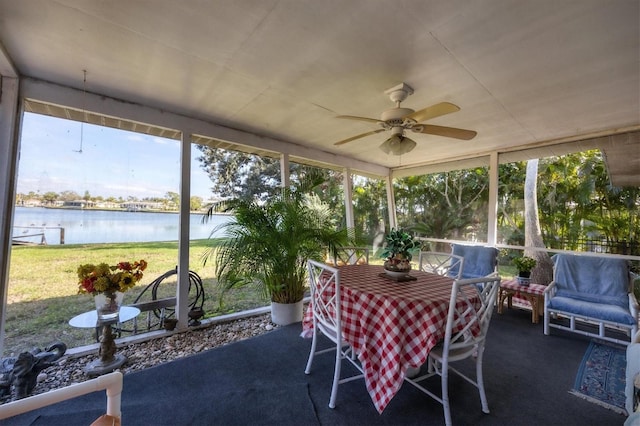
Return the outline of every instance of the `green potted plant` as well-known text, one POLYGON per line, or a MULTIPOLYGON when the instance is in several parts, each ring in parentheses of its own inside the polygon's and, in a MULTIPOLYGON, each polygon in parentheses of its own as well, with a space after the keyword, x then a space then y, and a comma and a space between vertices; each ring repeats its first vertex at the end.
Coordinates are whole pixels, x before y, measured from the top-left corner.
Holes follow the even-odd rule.
POLYGON ((530 281, 531 270, 536 266, 537 262, 534 258, 523 256, 518 258, 513 259, 513 263, 518 270, 518 276, 516 277, 520 285, 528 285, 530 281))
POLYGON ((409 233, 399 227, 398 229, 392 229, 385 237, 385 245, 380 257, 385 258, 384 267, 387 272, 392 272, 388 275, 405 274, 411 270, 412 250, 420 246, 420 243, 412 237, 409 233))
POLYGON ((337 229, 337 218, 328 205, 310 192, 325 181, 320 174, 310 174, 295 187, 284 189, 277 195, 264 202, 239 198, 216 203, 209 208, 205 216, 205 220, 216 212, 232 213, 234 219, 216 227, 212 233, 222 231, 225 237, 214 241, 213 245, 204 254, 204 264, 209 259, 215 260, 215 275, 222 292, 244 285, 257 285, 271 301, 273 323, 284 325, 302 320, 302 302, 307 286, 307 260, 312 259, 323 259, 327 250, 335 253, 338 248, 351 244, 346 229, 337 229))

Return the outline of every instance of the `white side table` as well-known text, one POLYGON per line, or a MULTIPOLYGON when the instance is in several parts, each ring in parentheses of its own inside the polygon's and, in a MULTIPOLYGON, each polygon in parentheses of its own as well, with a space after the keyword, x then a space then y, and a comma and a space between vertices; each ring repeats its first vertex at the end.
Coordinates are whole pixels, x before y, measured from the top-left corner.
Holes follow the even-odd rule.
POLYGON ((111 326, 114 324, 128 321, 138 316, 142 312, 138 308, 126 306, 120 308, 119 316, 109 321, 98 321, 96 310, 89 311, 74 317, 69 321, 69 325, 78 328, 91 328, 102 327, 102 333, 99 339, 100 343, 99 354, 100 358, 91 362, 84 368, 84 372, 91 377, 98 376, 115 370, 126 362, 126 357, 121 354, 116 354, 117 348, 114 339, 111 326))

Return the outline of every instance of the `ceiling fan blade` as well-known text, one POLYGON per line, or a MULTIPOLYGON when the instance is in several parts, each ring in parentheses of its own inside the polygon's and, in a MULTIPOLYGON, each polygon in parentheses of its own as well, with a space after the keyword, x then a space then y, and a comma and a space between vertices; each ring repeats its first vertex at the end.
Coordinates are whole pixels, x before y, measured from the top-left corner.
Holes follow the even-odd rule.
POLYGON ((379 133, 385 131, 385 129, 378 129, 376 130, 357 135, 340 141, 335 143, 334 145, 341 145, 352 141, 361 138, 371 135, 379 133))
POLYGON ((426 125, 421 125, 422 130, 417 133, 429 134, 453 138, 464 140, 469 140, 474 138, 477 134, 477 132, 469 130, 440 126, 432 125, 428 125, 424 124, 426 125))
POLYGON ((442 102, 423 109, 414 112, 406 116, 405 118, 411 119, 416 121, 417 123, 451 113, 459 111, 460 109, 459 107, 451 103, 447 102, 442 102))
POLYGON ((337 118, 354 120, 363 121, 374 123, 378 123, 382 121, 381 120, 364 117, 345 115, 341 115, 336 117, 337 118))

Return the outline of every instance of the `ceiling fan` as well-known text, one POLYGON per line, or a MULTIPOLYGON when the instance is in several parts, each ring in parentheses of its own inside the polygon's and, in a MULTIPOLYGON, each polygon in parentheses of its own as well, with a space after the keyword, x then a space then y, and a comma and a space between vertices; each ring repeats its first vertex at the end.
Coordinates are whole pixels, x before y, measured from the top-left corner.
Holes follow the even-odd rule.
POLYGON ((341 145, 371 135, 386 131, 391 131, 391 136, 379 146, 386 154, 401 155, 409 152, 415 148, 416 142, 405 136, 405 130, 410 130, 417 133, 430 134, 464 140, 469 140, 475 137, 477 132, 469 130, 424 124, 421 122, 447 114, 459 111, 460 107, 448 102, 442 102, 417 111, 409 108, 401 108, 400 103, 413 93, 413 89, 404 82, 385 91, 392 101, 396 103, 396 107, 385 111, 381 115, 380 119, 346 115, 337 116, 337 118, 363 121, 377 124, 382 128, 361 134, 337 142, 333 145, 341 145))

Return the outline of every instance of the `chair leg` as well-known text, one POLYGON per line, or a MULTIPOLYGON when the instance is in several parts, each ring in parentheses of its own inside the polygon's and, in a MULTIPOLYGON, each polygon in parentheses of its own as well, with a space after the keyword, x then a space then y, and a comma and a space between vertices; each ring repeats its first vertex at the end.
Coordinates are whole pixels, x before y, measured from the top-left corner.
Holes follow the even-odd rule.
POLYGON ((545 335, 549 335, 550 333, 550 328, 549 324, 550 318, 549 319, 550 313, 545 310, 543 320, 543 334, 545 335))
POLYGON ((340 379, 341 366, 342 362, 342 356, 341 349, 339 344, 337 344, 336 349, 335 367, 334 374, 333 382, 329 404, 329 408, 335 408, 335 402, 337 395, 338 387, 340 379))
POLYGON ((482 411, 487 414, 490 412, 489 409, 483 382, 483 370, 482 363, 483 357, 484 347, 480 347, 478 351, 478 355, 476 361, 476 375, 477 385, 479 392, 481 401, 482 411))
POLYGON ((442 402, 445 420, 445 426, 452 426, 448 394, 448 371, 449 373, 448 363, 441 363, 441 372, 442 402))
POLYGON ((429 374, 433 374, 436 370, 435 364, 436 366, 437 361, 436 361, 430 357, 428 357, 427 360, 427 373, 429 374))
POLYGON ((305 374, 310 374, 314 356, 315 355, 317 340, 317 334, 315 330, 315 328, 312 336, 312 340, 310 352, 307 364, 305 370, 305 374))

